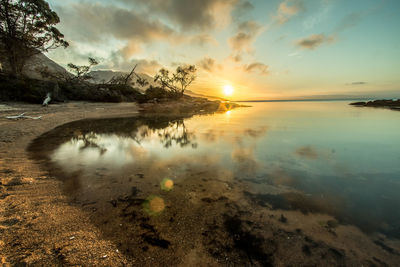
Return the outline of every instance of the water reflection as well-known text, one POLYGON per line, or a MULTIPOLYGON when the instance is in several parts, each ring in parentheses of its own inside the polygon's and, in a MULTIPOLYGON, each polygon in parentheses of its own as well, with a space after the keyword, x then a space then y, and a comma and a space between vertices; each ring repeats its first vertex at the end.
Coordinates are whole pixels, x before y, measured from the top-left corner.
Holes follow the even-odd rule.
MULTIPOLYGON (((370 128, 372 118, 356 114, 358 127, 346 128, 353 123, 354 113, 338 114, 338 118, 332 117, 332 110, 338 110, 336 106, 317 106, 318 112, 313 112, 299 103, 299 107, 288 106, 284 109, 277 105, 275 112, 265 112, 271 106, 263 106, 252 109, 232 110, 227 114, 189 118, 161 116, 79 121, 62 126, 38 138, 29 148, 34 158, 41 161, 53 175, 63 180, 66 193, 75 201, 85 207, 90 206, 96 209, 95 223, 113 240, 124 240, 120 246, 127 251, 139 241, 142 250, 147 253, 149 244, 161 248, 175 247, 170 259, 186 253, 181 245, 189 239, 202 238, 211 246, 227 238, 215 230, 204 231, 204 225, 217 225, 236 234, 251 237, 254 242, 248 245, 258 251, 257 242, 266 238, 247 231, 243 228, 265 227, 265 210, 277 211, 281 210, 294 211, 312 216, 316 214, 327 214, 334 217, 328 225, 335 223, 355 225, 367 233, 380 232, 392 237, 400 237, 399 188, 400 156, 395 148, 400 146, 399 140, 393 132, 399 127, 393 121, 399 118, 389 117, 387 124, 381 125, 383 132, 370 128), (251 227, 242 221, 244 216, 253 222, 251 227), (345 128, 349 131, 345 139, 340 133, 345 128), (127 228, 119 231, 114 228, 120 224, 127 228), (313 123, 308 122, 310 114, 314 114, 313 123), (386 139, 374 139, 382 134, 386 139)), ((287 220, 284 215, 278 222, 287 220)))

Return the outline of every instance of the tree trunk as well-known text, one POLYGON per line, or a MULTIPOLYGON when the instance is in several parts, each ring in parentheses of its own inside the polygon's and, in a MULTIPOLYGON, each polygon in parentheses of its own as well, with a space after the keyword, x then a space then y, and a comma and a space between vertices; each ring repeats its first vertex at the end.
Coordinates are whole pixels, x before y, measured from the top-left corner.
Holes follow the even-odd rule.
POLYGON ((25 65, 26 61, 29 56, 29 51, 24 51, 15 41, 13 42, 9 42, 5 45, 6 55, 8 58, 9 63, 10 67, 10 74, 15 77, 18 78, 22 75, 23 68, 25 65))

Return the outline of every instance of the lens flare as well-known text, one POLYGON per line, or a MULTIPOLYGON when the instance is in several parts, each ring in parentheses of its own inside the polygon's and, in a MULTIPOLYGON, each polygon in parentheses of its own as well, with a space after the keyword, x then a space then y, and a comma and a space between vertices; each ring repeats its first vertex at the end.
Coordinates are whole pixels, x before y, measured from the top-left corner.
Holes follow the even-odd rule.
POLYGON ((167 178, 165 178, 161 181, 160 186, 161 184, 161 189, 165 191, 169 191, 173 189, 174 185, 174 183, 171 179, 167 178))
POLYGON ((164 199, 158 196, 151 196, 146 199, 147 200, 143 203, 143 207, 145 211, 146 212, 150 215, 159 215, 165 208, 165 204, 164 199))

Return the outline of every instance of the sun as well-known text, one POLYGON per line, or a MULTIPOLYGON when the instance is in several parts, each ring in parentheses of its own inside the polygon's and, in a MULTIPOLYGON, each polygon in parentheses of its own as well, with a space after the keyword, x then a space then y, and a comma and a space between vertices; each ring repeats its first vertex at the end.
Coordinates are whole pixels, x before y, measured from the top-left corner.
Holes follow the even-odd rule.
POLYGON ((225 95, 228 96, 232 95, 234 91, 234 89, 232 85, 224 85, 223 90, 225 95))

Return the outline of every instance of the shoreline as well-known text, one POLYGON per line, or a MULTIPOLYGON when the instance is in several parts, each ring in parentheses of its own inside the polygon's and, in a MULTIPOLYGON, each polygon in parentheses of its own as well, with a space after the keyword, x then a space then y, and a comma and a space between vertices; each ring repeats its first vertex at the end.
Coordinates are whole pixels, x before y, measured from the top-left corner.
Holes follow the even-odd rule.
MULTIPOLYGON (((170 103, 152 104, 138 104, 133 102, 109 103, 73 101, 67 103, 53 104, 46 107, 36 104, 31 104, 19 102, 0 102, 0 118, 0 171, 0 261, 5 267, 20 263, 47 265, 55 265, 66 262, 93 265, 110 265, 114 262, 124 265, 129 264, 121 254, 117 253, 118 249, 115 244, 102 238, 98 229, 92 225, 89 219, 90 215, 73 206, 62 191, 62 183, 43 170, 39 163, 30 158, 27 148, 32 141, 39 136, 57 127, 67 123, 84 119, 119 118, 137 116, 142 112, 149 113, 152 109, 163 110, 170 108, 170 103), (80 251, 65 260, 58 250, 57 244, 64 243, 70 243, 73 237, 77 239, 82 236, 81 240, 74 242, 73 249, 80 251), (8 120, 5 116, 17 115, 23 113, 30 116, 43 116, 40 120, 23 119, 19 120, 8 120), (93 252, 88 252, 86 248, 90 248, 93 252)), ((208 112, 216 112, 218 106, 213 102, 212 109, 208 112)), ((187 108, 186 116, 197 111, 187 108)), ((202 101, 204 105, 213 101, 202 101)))
MULTIPOLYGON (((355 227, 346 225, 328 226, 319 224, 333 220, 329 215, 318 214, 309 216, 298 211, 262 210, 247 199, 237 199, 240 182, 235 183, 207 181, 209 192, 204 193, 193 189, 199 186, 196 179, 178 184, 175 199, 180 205, 176 209, 176 213, 182 208, 188 216, 179 218, 183 229, 179 230, 182 240, 160 230, 168 231, 170 226, 166 225, 163 217, 151 218, 144 226, 152 225, 161 232, 166 239, 187 242, 184 237, 190 233, 199 238, 203 238, 205 232, 210 237, 206 242, 194 243, 195 247, 185 251, 178 247, 172 252, 157 247, 148 247, 145 252, 139 247, 134 256, 121 251, 121 247, 109 231, 101 225, 98 215, 102 213, 101 208, 89 203, 77 203, 63 192, 63 182, 51 175, 40 162, 31 158, 27 148, 33 140, 58 126, 84 119, 93 119, 133 117, 140 114, 163 113, 174 108, 172 114, 180 114, 185 117, 194 115, 210 104, 205 102, 192 109, 186 107, 176 108, 175 103, 138 105, 134 103, 121 103, 117 104, 103 103, 70 102, 72 103, 51 105, 47 108, 37 105, 10 103, 11 110, 0 111, 0 127, 5 130, 0 131, 0 215, 0 259, 3 264, 54 265, 97 265, 101 266, 118 265, 157 265, 166 260, 165 256, 170 254, 173 265, 182 266, 201 264, 212 266, 223 266, 229 263, 222 254, 217 253, 219 246, 230 238, 221 228, 214 228, 214 224, 221 226, 228 225, 231 235, 238 235, 252 242, 247 244, 233 243, 233 252, 228 252, 231 261, 246 264, 249 260, 241 246, 246 245, 252 247, 251 258, 257 263, 261 264, 263 256, 277 264, 286 259, 294 264, 304 262, 319 264, 316 253, 325 253, 327 257, 324 261, 333 264, 347 263, 380 264, 384 262, 390 265, 400 261, 398 253, 400 246, 399 240, 391 240, 379 235, 367 236, 355 227), (7 120, 3 116, 20 114, 24 112, 31 116, 43 116, 42 120, 7 120), (252 221, 273 235, 269 238, 261 235, 246 221, 252 221), (269 243, 275 250, 269 251, 259 246, 260 241, 269 243), (299 248, 299 257, 290 258, 290 250, 299 248), (206 231, 192 228, 203 221, 206 231), (197 212, 204 213, 204 203, 210 215, 198 217, 197 212), (213 257, 204 252, 211 248, 218 257, 213 257), (214 199, 216 194, 223 194, 223 199, 214 199), (228 217, 219 221, 220 215, 225 213, 228 217), (148 255, 154 259, 145 259, 140 255, 148 255), (231 190, 227 190, 225 184, 229 184, 231 190), (251 211, 251 214, 241 214, 245 211, 251 211), (213 216, 217 221, 213 222, 209 216, 213 216), (238 206, 232 209, 226 205, 238 206)), ((213 103, 212 110, 218 107, 213 103)), ((121 211, 119 207, 112 212, 121 211)), ((118 220, 112 216, 109 220, 118 220)), ((125 219, 120 223, 125 225, 125 219)))
POLYGON ((350 105, 358 107, 364 107, 383 108, 398 111, 400 111, 400 100, 373 100, 375 101, 371 101, 363 102, 364 101, 358 102, 353 102, 348 105, 350 105))

